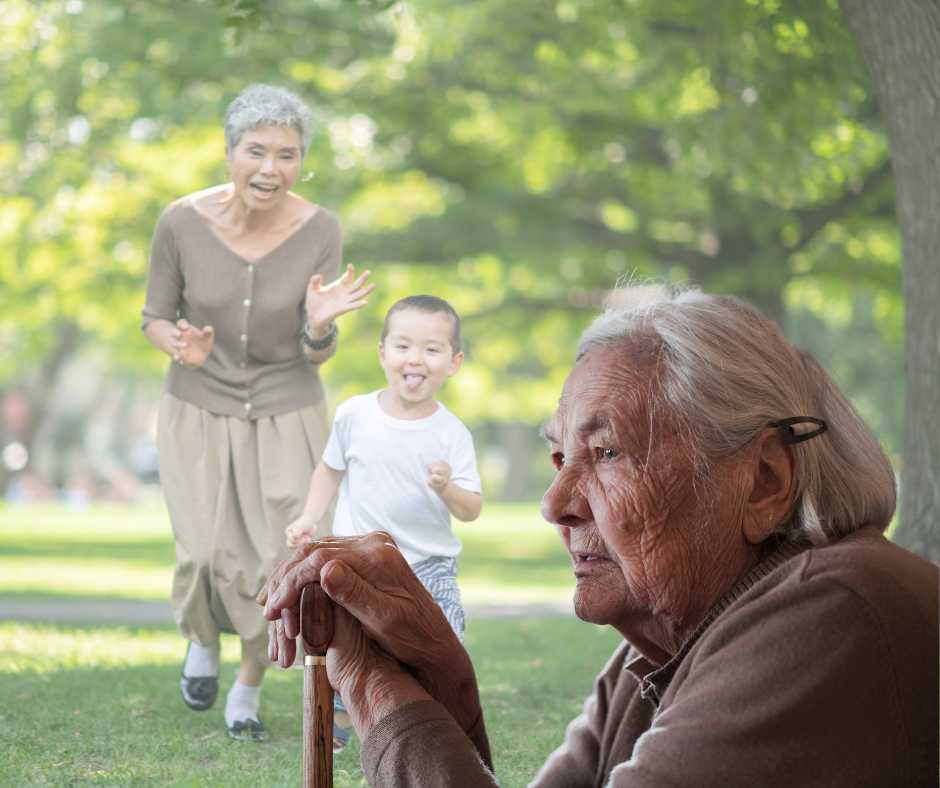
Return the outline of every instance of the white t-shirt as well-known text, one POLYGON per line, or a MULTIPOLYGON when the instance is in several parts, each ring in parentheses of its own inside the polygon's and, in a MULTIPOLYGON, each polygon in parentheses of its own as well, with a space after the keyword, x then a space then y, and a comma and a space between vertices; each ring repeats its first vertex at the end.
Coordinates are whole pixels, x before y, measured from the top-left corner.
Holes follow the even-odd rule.
POLYGON ((410 564, 435 556, 457 556, 462 545, 451 529, 450 513, 440 496, 427 484, 428 466, 436 460, 445 460, 452 469, 451 481, 467 491, 480 492, 481 487, 471 434, 464 424, 441 403, 431 416, 414 420, 397 419, 384 412, 378 402, 379 391, 351 398, 339 406, 323 456, 326 466, 345 473, 340 486, 332 533, 339 536, 362 535, 379 529, 391 533, 410 564))

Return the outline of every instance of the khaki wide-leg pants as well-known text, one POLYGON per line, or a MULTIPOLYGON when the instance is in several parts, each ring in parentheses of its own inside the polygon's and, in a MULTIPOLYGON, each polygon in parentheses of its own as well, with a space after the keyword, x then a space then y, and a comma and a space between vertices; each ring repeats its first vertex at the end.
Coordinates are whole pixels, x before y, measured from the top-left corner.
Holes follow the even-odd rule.
POLYGON ((172 604, 177 625, 183 636, 207 647, 217 646, 220 632, 238 633, 260 664, 267 664, 267 623, 255 598, 275 565, 287 556, 285 527, 302 512, 311 474, 329 437, 324 403, 282 415, 251 420, 213 414, 165 393, 161 400, 158 424, 159 471, 176 543, 176 565, 172 588, 172 604))

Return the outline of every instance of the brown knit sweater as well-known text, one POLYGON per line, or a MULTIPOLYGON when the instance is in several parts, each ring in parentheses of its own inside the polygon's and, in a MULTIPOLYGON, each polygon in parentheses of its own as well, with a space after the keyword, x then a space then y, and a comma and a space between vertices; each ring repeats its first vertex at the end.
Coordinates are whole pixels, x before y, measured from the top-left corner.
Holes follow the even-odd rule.
MULTIPOLYGON (((785 544, 744 577, 721 599, 675 657, 663 667, 652 665, 626 643, 617 650, 599 676, 581 715, 569 724, 563 744, 552 753, 533 781, 532 786, 617 786, 722 788, 938 786, 938 569, 888 541, 876 530, 868 527, 834 544, 817 549, 785 544)), ((363 745, 362 764, 372 786, 484 786, 496 784, 477 752, 487 753, 482 721, 468 737, 436 702, 405 705, 377 725, 363 745)))

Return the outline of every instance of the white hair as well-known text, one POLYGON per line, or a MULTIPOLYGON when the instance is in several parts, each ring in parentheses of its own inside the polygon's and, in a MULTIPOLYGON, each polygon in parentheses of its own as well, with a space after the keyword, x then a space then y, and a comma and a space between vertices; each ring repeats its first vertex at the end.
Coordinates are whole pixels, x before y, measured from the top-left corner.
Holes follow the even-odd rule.
POLYGON ((822 545, 869 524, 886 529, 895 511, 896 495, 894 472, 881 445, 820 364, 809 353, 792 345, 773 322, 741 299, 658 285, 630 285, 614 290, 608 298, 605 312, 586 329, 578 345, 578 358, 598 346, 623 347, 626 354, 634 353, 637 341, 655 358, 656 380, 651 393, 654 408, 665 407, 688 438, 696 466, 696 476, 707 480, 711 464, 742 449, 772 422, 792 416, 810 416, 824 419, 829 429, 821 436, 791 445, 797 464, 797 493, 795 510, 787 521, 778 525, 778 532, 790 539, 806 539, 822 545))
POLYGON ((264 84, 253 84, 246 88, 231 102, 226 111, 224 121, 224 130, 227 154, 236 146, 245 132, 263 126, 277 126, 294 128, 300 135, 302 143, 302 156, 306 151, 312 136, 313 115, 310 109, 299 96, 286 89, 264 84))

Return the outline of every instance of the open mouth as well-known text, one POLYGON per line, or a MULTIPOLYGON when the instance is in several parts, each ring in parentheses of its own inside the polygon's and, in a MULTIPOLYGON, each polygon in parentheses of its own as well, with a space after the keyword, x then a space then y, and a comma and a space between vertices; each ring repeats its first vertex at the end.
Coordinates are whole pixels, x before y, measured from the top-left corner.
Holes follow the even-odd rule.
POLYGON ((277 185, 251 183, 250 186, 253 192, 258 193, 264 196, 269 196, 278 190, 277 185))
POLYGON ((425 379, 425 376, 413 374, 405 374, 403 377, 405 385, 409 390, 418 388, 425 379))

